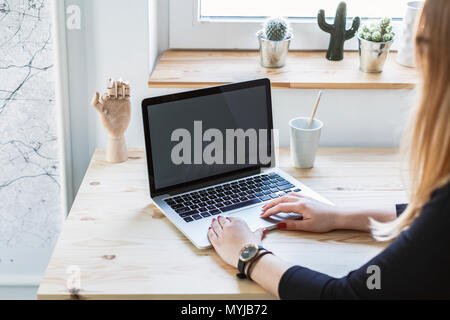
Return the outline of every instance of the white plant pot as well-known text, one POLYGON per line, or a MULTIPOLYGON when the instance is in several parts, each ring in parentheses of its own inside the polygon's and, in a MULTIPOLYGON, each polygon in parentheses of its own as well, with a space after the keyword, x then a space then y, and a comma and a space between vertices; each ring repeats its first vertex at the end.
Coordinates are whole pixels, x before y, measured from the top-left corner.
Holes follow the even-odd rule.
POLYGON ((399 40, 398 47, 398 52, 396 60, 399 64, 409 67, 415 67, 415 35, 417 22, 419 15, 425 1, 412 1, 407 3, 407 7, 405 16, 403 24, 403 31, 402 35, 399 40))

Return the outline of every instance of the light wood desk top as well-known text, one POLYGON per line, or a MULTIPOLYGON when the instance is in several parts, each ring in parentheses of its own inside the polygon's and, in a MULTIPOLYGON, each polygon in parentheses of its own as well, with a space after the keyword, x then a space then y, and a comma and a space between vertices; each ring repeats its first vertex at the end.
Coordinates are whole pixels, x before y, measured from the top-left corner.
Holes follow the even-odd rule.
POLYGON ((270 78, 273 88, 314 89, 413 89, 418 82, 419 77, 416 69, 402 66, 395 62, 396 52, 391 52, 388 56, 383 72, 377 74, 360 72, 359 68, 360 64, 358 52, 345 52, 345 58, 341 61, 329 61, 325 58, 326 52, 322 51, 290 51, 287 60, 286 66, 278 69, 263 68, 260 64, 260 57, 257 51, 168 50, 162 56, 149 79, 149 88, 200 88, 259 78, 270 78))
MULTIPOLYGON (((152 203, 150 199, 144 151, 132 149, 128 163, 109 165, 104 160, 104 151, 96 151, 56 247, 38 293, 38 299, 249 299, 270 299, 274 298, 256 284, 236 279, 234 269, 225 265, 212 250, 199 251, 176 229, 152 203), (71 266, 79 266, 81 273, 81 290, 76 294, 71 294, 66 287, 68 277, 67 270, 71 266)), ((340 205, 358 204, 397 203, 407 201, 401 181, 399 165, 395 149, 320 149, 315 169, 301 170, 292 168, 287 148, 280 151, 280 167, 332 201, 340 205)), ((359 267, 382 250, 384 245, 374 242, 368 234, 351 231, 338 231, 325 234, 319 234, 271 231, 263 243, 281 258, 335 276, 342 276, 353 269, 359 267)))

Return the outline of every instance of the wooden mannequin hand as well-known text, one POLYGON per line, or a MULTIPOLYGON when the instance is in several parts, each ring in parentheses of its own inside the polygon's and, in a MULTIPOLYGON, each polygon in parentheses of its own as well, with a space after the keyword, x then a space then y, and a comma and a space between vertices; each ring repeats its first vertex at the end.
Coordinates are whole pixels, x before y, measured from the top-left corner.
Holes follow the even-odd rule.
POLYGON ((92 101, 92 105, 97 109, 101 117, 102 124, 112 137, 121 137, 127 129, 130 122, 131 105, 130 104, 130 87, 128 82, 124 82, 121 80, 108 79, 108 90, 101 98, 97 91, 92 101))

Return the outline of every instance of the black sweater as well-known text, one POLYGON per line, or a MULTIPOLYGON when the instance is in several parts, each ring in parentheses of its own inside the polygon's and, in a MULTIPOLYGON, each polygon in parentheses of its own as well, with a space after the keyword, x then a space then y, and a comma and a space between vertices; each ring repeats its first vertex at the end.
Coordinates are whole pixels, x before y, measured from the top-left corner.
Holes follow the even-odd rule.
MULTIPOLYGON (((403 232, 396 240, 381 253, 359 269, 351 272, 346 276, 339 279, 333 278, 327 275, 298 266, 293 267, 286 271, 279 284, 279 294, 282 299, 433 299, 450 299, 450 183, 444 187, 435 191, 432 195, 431 200, 424 207, 420 215, 407 230, 403 232), (374 284, 374 270, 368 271, 368 266, 379 266, 381 288, 368 289, 367 282, 374 284)), ((397 210, 403 210, 402 206, 397 206, 397 210)))

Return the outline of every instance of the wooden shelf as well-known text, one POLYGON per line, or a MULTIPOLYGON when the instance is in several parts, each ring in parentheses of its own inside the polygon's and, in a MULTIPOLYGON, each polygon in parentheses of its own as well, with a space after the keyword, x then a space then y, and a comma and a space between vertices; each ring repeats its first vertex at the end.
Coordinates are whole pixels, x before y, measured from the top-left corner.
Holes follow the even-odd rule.
POLYGON ((418 72, 414 69, 401 66, 395 62, 396 52, 390 52, 383 72, 379 74, 369 74, 359 71, 359 59, 358 52, 346 52, 344 60, 337 62, 328 61, 325 57, 325 52, 319 51, 304 51, 290 52, 286 67, 279 69, 273 69, 263 68, 259 62, 259 53, 255 51, 204 51, 170 50, 165 52, 162 56, 149 80, 149 88, 199 88, 259 78, 271 78, 273 88, 329 89, 412 89, 418 83, 418 72))

